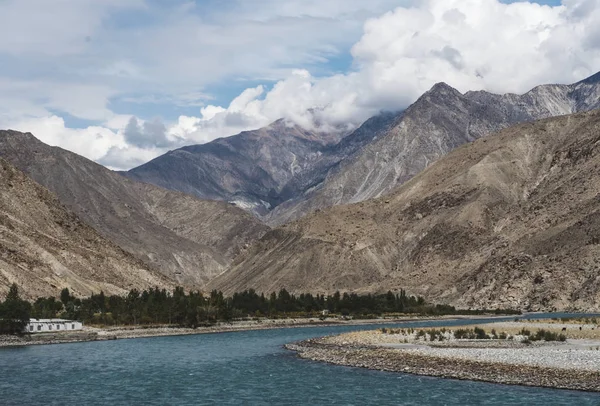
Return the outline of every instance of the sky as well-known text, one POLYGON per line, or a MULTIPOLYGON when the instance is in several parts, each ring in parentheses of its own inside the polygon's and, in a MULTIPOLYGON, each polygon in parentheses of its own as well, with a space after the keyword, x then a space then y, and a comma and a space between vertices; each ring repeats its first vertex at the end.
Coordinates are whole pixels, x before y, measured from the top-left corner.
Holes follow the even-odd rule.
POLYGON ((462 91, 482 89, 499 93, 522 93, 542 83, 573 83, 600 71, 600 0, 527 1, 471 0, 28 0, 0 0, 0 127, 30 132, 46 143, 66 148, 114 169, 130 169, 180 146, 202 143, 264 126, 282 117, 295 124, 324 131, 345 127, 352 128, 382 110, 394 111, 405 108, 437 82, 443 81, 462 91))

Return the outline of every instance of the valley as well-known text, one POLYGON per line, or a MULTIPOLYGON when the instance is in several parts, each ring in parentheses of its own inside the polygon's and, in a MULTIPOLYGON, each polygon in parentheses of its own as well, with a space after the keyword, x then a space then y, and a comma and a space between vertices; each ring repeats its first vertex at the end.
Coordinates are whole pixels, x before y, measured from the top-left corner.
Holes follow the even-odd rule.
MULTIPOLYGON (((594 198, 600 191, 590 174, 596 170, 595 138, 599 112, 570 114, 600 107, 600 77, 596 75, 572 85, 542 85, 523 95, 497 95, 481 91, 462 93, 443 83, 437 84, 403 112, 378 114, 356 129, 306 130, 283 119, 259 130, 177 150, 126 173, 116 173, 71 152, 42 143, 31 134, 8 131, 0 132, 0 156, 55 194, 63 205, 105 238, 139 260, 145 269, 166 278, 156 286, 181 286, 206 292, 217 290, 229 295, 249 289, 268 294, 285 289, 294 293, 311 292, 328 295, 334 292, 381 293, 405 289, 430 301, 465 308, 506 308, 532 310, 598 310, 598 300, 594 198)), ((4 287, 17 280, 14 276, 4 280, 4 287)))

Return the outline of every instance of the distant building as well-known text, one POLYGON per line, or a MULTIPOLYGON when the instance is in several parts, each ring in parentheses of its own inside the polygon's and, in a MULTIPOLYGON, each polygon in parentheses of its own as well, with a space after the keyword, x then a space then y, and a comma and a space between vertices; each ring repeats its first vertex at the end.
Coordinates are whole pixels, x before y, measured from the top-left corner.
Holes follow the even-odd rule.
POLYGON ((46 332, 65 331, 82 330, 83 326, 82 322, 60 319, 30 319, 28 324, 25 327, 25 332, 31 333, 46 332))

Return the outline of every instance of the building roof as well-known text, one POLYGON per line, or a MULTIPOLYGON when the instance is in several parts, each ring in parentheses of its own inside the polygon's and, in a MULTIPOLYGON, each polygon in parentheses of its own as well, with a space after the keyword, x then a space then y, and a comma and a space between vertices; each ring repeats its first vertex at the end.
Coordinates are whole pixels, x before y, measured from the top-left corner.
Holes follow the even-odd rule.
POLYGON ((56 319, 58 318, 52 319, 39 319, 31 318, 29 322, 31 323, 35 322, 44 323, 60 323, 71 322, 75 322, 77 321, 62 319, 56 319))

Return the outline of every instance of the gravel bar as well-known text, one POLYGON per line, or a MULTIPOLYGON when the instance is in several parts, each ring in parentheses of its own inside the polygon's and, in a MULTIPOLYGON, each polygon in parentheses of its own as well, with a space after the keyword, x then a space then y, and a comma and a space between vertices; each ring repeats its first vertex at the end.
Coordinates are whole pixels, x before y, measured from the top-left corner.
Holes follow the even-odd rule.
MULTIPOLYGON (((392 349, 379 346, 348 344, 333 344, 326 342, 327 338, 319 338, 286 345, 288 349, 296 351, 301 358, 333 364, 393 372, 398 372, 447 378, 490 382, 494 383, 543 387, 600 392, 600 371, 586 362, 582 368, 575 364, 579 361, 569 361, 568 368, 543 366, 516 362, 506 363, 501 357, 492 362, 492 352, 482 359, 474 359, 479 354, 471 354, 468 360, 465 354, 449 356, 441 350, 416 348, 417 349, 392 349)), ((539 358, 544 351, 550 351, 543 357, 548 358, 556 357, 557 348, 536 348, 532 354, 522 354, 526 357, 539 358)))

